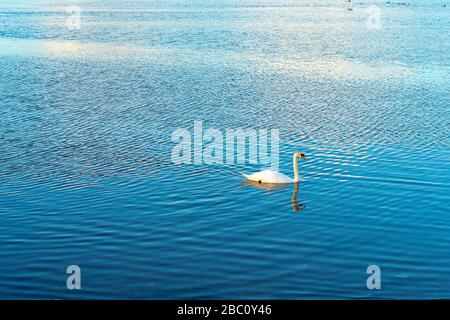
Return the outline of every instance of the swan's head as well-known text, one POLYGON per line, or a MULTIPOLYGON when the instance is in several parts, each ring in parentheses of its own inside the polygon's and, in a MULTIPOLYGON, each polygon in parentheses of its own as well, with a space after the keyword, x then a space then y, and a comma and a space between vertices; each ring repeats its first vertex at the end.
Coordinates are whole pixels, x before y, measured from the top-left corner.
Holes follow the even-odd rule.
POLYGON ((303 153, 299 152, 295 152, 295 154, 296 156, 302 158, 300 159, 306 160, 306 155, 303 153))

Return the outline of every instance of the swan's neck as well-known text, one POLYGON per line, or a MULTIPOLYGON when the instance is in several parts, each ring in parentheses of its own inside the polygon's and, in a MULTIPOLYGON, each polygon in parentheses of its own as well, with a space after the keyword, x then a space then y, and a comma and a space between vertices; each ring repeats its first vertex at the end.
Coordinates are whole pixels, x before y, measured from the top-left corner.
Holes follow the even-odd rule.
POLYGON ((295 154, 293 158, 293 163, 294 177, 294 181, 297 182, 300 180, 298 170, 298 160, 297 162, 298 156, 295 154))

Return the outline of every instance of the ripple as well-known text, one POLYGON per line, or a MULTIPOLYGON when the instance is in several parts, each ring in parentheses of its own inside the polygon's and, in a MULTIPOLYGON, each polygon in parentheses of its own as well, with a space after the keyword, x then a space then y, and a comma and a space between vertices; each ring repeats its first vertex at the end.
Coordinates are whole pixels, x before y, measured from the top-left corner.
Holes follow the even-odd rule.
POLYGON ((103 4, 95 1, 83 4, 82 29, 65 29, 65 3, 38 6, 26 0, 21 6, 10 2, 0 4, 0 201, 0 297, 50 299, 287 298, 370 298, 448 298, 449 262, 448 168, 449 150, 448 40, 444 31, 448 18, 435 3, 415 3, 408 7, 383 4, 383 30, 366 30, 364 4, 356 4, 351 12, 343 2, 285 1, 279 3, 229 0, 221 3, 155 2, 151 5, 134 2, 103 4), (258 171, 262 166, 250 164, 176 165, 170 160, 172 131, 183 127, 192 133, 194 121, 203 120, 203 126, 225 132, 226 128, 280 129, 280 172, 292 175, 292 151, 306 152, 308 160, 300 162, 301 184, 282 188, 262 188, 246 183, 238 173, 258 171), (79 263, 83 271, 83 292, 70 292, 65 288, 66 266, 79 263), (374 263, 383 269, 383 292, 366 291, 366 267, 374 263))

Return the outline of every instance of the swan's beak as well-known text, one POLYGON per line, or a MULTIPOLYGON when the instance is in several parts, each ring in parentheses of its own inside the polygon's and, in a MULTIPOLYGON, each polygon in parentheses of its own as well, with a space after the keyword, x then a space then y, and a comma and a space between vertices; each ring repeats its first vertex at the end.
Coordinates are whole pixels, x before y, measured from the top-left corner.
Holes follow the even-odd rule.
POLYGON ((303 153, 300 154, 301 159, 306 160, 306 155, 303 153))

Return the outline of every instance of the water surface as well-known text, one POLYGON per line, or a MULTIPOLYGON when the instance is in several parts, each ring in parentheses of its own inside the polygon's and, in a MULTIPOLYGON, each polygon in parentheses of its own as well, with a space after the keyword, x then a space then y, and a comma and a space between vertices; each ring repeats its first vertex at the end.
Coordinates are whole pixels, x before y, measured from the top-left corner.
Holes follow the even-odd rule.
POLYGON ((168 299, 173 298, 450 298, 449 126, 450 78, 449 6, 442 8, 442 1, 411 1, 409 6, 367 0, 350 4, 345 1, 132 1, 81 1, 81 30, 71 30, 66 27, 68 1, 0 1, 0 297, 41 299, 106 298, 168 299), (239 172, 252 172, 261 169, 258 165, 176 165, 171 162, 171 133, 178 128, 192 129, 194 120, 202 120, 204 127, 280 129, 280 170, 291 176, 292 151, 306 152, 308 160, 300 163, 301 183, 294 203, 292 199, 293 186, 268 190, 244 184, 239 172), (82 291, 66 290, 66 266, 75 264, 82 268, 82 291), (366 268, 374 263, 382 269, 382 290, 368 290, 366 268), (374 3, 381 9, 382 29, 367 29, 368 7, 374 3))

